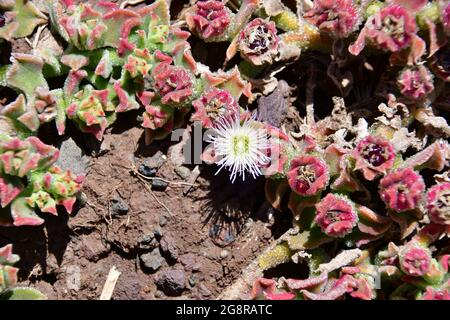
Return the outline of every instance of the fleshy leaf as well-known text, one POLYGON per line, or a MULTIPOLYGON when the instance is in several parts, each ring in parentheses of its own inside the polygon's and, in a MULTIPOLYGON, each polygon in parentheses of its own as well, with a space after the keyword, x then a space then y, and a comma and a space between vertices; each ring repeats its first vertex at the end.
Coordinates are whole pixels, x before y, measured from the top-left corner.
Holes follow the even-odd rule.
POLYGON ((42 73, 43 63, 42 59, 32 55, 17 53, 13 53, 11 59, 12 65, 7 74, 7 81, 9 86, 26 94, 27 99, 31 99, 37 87, 48 88, 48 85, 42 73))
POLYGON ((47 22, 47 17, 34 5, 32 1, 24 0, 18 0, 12 1, 2 0, 0 3, 0 8, 6 11, 5 16, 7 21, 6 25, 0 28, 0 38, 3 38, 9 41, 14 38, 20 38, 28 36, 33 32, 36 26, 43 24, 47 22))
POLYGON ((281 243, 268 252, 260 256, 259 261, 259 265, 262 270, 266 270, 275 267, 280 264, 284 263, 289 262, 291 257, 292 253, 287 243, 281 243))
POLYGON ((26 225, 31 226, 35 226, 40 225, 45 221, 38 216, 32 208, 31 209, 27 202, 24 198, 18 198, 12 202, 11 207, 11 215, 13 219, 14 226, 24 226, 26 225))
POLYGON ((47 300, 47 296, 46 296, 39 291, 35 289, 27 287, 17 287, 12 289, 0 296, 0 300, 6 299, 7 300, 47 300))

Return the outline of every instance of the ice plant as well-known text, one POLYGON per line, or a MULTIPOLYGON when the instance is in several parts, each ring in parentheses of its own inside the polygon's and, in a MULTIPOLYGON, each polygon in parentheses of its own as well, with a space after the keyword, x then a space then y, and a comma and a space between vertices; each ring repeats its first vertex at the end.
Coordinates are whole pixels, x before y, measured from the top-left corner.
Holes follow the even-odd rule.
POLYGON ((431 221, 438 224, 450 225, 450 183, 442 183, 434 186, 429 189, 427 195, 427 209, 428 215, 431 221))
POLYGON ((207 40, 214 37, 221 37, 226 31, 230 24, 232 17, 231 11, 225 5, 223 1, 207 0, 209 1, 197 1, 191 14, 187 15, 186 20, 191 30, 203 39, 207 40))
POLYGON ((239 43, 238 47, 242 57, 255 65, 261 65, 265 63, 270 64, 279 52, 279 42, 280 40, 277 34, 275 23, 263 20, 263 19, 258 18, 253 20, 243 28, 239 36, 239 43))
POLYGON ((69 171, 64 171, 54 165, 47 172, 42 175, 36 175, 33 179, 35 192, 29 197, 26 200, 30 207, 38 206, 41 211, 50 213, 57 215, 56 205, 63 205, 69 214, 71 213, 76 200, 76 195, 80 190, 84 177, 74 175, 69 171))
POLYGON ((12 253, 12 245, 10 244, 0 248, 0 300, 41 300, 46 299, 46 296, 41 293, 33 288, 25 287, 16 287, 18 279, 18 273, 19 269, 13 266, 20 260, 18 255, 12 253))
POLYGON ((268 124, 265 124, 265 127, 268 133, 269 139, 269 143, 270 147, 267 151, 267 156, 271 159, 270 164, 264 169, 264 173, 268 178, 272 178, 276 179, 281 177, 285 179, 285 166, 288 160, 288 154, 291 148, 289 137, 283 131, 268 124))
POLYGON ((258 278, 254 283, 252 288, 251 295, 250 299, 255 300, 265 299, 270 300, 291 300, 295 298, 295 294, 289 292, 285 292, 277 290, 276 282, 272 279, 258 278))
POLYGON ((193 95, 193 82, 190 75, 186 69, 169 64, 165 62, 161 62, 153 69, 152 74, 154 81, 154 86, 163 103, 166 104, 179 104, 193 95))
POLYGON ((19 256, 12 253, 12 245, 10 244, 0 248, 0 295, 6 291, 6 290, 15 285, 17 281, 17 277, 18 269, 12 266, 19 260, 19 256))
POLYGON ((302 196, 313 196, 319 193, 328 185, 329 177, 328 167, 326 163, 318 157, 310 155, 300 155, 291 160, 288 172, 287 170, 288 183, 293 191, 302 196))
POLYGON ((25 176, 32 171, 40 167, 46 167, 53 163, 59 157, 59 151, 53 147, 45 144, 36 137, 30 137, 25 140, 21 140, 17 138, 0 137, 0 166, 1 172, 9 176, 15 176, 21 178, 25 176))
POLYGON ((219 167, 218 174, 224 167, 231 172, 230 178, 233 183, 237 176, 241 176, 244 181, 247 173, 255 178, 263 173, 261 171, 261 166, 268 163, 269 159, 266 154, 269 147, 267 132, 257 127, 254 122, 254 119, 248 119, 241 122, 240 117, 236 116, 230 119, 224 117, 219 119, 214 129, 214 135, 211 135, 208 141, 212 143, 215 155, 218 159, 216 163, 219 167))
POLYGON ((2 24, 0 26, 0 38, 3 38, 7 40, 29 36, 37 26, 47 22, 47 18, 36 6, 32 1, 24 0, 17 0, 13 1, 0 1, 0 9, 2 10, 3 20, 2 24))
POLYGON ((239 112, 239 107, 235 99, 228 91, 215 88, 212 88, 204 93, 203 93, 201 97, 193 102, 192 104, 195 109, 195 112, 191 119, 195 121, 201 121, 203 128, 213 128, 219 119, 223 117, 232 118, 239 112))
POLYGON ((352 154, 356 161, 355 166, 355 170, 361 170, 366 180, 373 180, 377 175, 381 174, 385 175, 393 166, 395 158, 395 154, 393 146, 389 141, 377 136, 369 135, 359 142, 352 154))
POLYGON ((404 246, 399 253, 399 261, 401 270, 406 274, 412 276, 424 276, 429 270, 431 266, 431 251, 427 248, 416 245, 410 244, 404 246))
POLYGON ((309 22, 318 27, 320 30, 329 34, 336 38, 344 38, 349 36, 357 27, 359 23, 359 15, 358 10, 353 1, 354 0, 339 0, 335 1, 331 0, 320 0, 318 1, 314 1, 313 7, 305 13, 304 18, 309 22))
POLYGON ((66 111, 67 117, 73 120, 78 124, 81 131, 91 133, 99 140, 101 140, 104 132, 109 124, 111 123, 115 116, 114 112, 115 108, 111 101, 108 98, 109 91, 107 89, 103 90, 94 90, 93 87, 88 85, 74 95, 66 111))
POLYGON ((346 197, 329 193, 316 205, 316 212, 315 221, 326 235, 333 237, 343 237, 352 232, 358 221, 358 216, 354 206, 350 200, 346 197))
POLYGON ((59 2, 54 4, 51 17, 57 21, 56 27, 63 38, 80 50, 92 50, 108 46, 117 48, 120 53, 124 52, 125 48, 129 46, 128 37, 133 27, 141 23, 140 16, 138 13, 127 9, 120 9, 115 3, 104 1, 100 1, 93 4, 85 3, 75 4, 71 2, 60 4, 59 2))
POLYGON ((397 80, 397 84, 401 93, 406 97, 411 99, 418 100, 422 100, 428 96, 434 89, 433 81, 433 77, 430 71, 424 66, 420 65, 415 67, 409 67, 403 70, 400 74, 397 80))
POLYGON ((450 300, 450 288, 436 289, 431 286, 430 286, 426 288, 426 292, 421 296, 421 300, 450 300))
POLYGON ((70 212, 76 200, 75 196, 81 187, 82 177, 77 177, 69 173, 64 173, 54 165, 59 155, 59 151, 55 148, 45 144, 36 137, 32 136, 22 140, 17 137, 0 136, 0 197, 1 215, 11 212, 7 217, 1 216, 1 225, 8 225, 12 224, 16 226, 27 225, 38 225, 44 222, 32 209, 36 206, 43 212, 48 212, 57 215, 56 204, 62 204, 70 212))
POLYGON ((46 88, 38 87, 35 92, 34 107, 36 111, 36 116, 40 123, 38 124, 47 123, 55 119, 57 115, 57 102, 55 94, 50 91, 46 88))
POLYGON ((401 212, 416 209, 419 204, 422 200, 425 189, 425 185, 420 174, 419 174, 410 168, 406 168, 392 172, 380 180, 380 195, 382 199, 386 204, 388 208, 397 212, 401 212))
POLYGON ((390 52, 397 52, 411 45, 413 39, 417 30, 416 22, 413 15, 408 10, 401 6, 393 4, 380 9, 380 11, 370 16, 367 20, 356 41, 349 48, 350 53, 357 55, 363 50, 367 43, 368 43, 382 50, 390 52))

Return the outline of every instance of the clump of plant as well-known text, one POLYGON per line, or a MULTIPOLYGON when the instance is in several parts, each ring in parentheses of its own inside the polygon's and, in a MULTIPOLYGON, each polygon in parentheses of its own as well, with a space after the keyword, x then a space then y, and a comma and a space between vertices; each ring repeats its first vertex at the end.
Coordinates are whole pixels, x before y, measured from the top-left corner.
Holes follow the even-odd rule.
POLYGON ((46 299, 46 296, 41 293, 33 288, 23 287, 17 287, 17 277, 18 269, 13 266, 19 261, 19 256, 12 253, 12 245, 6 245, 0 249, 0 300, 41 300, 46 299))

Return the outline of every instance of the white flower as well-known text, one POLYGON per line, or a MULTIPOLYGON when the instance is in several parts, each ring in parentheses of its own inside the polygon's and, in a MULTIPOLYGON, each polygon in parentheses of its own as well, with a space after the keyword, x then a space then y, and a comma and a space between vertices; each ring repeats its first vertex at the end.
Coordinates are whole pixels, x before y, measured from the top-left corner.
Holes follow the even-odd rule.
POLYGON ((220 160, 216 163, 220 167, 216 174, 225 168, 231 171, 230 179, 233 183, 237 176, 241 174, 243 181, 247 172, 249 172, 254 178, 262 174, 260 167, 269 163, 270 159, 267 155, 267 151, 269 148, 269 142, 267 132, 257 126, 257 122, 253 118, 245 121, 241 124, 238 116, 231 119, 224 117, 220 119, 215 127, 214 136, 210 136, 208 142, 212 142, 216 157, 220 160))

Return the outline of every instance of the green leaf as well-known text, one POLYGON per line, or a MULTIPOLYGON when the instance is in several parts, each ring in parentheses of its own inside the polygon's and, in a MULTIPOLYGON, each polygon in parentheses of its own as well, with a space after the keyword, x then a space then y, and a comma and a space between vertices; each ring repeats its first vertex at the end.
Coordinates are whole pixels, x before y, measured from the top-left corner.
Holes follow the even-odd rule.
POLYGON ((47 296, 43 294, 37 290, 32 288, 22 287, 18 287, 13 289, 12 289, 1 295, 0 296, 0 300, 47 300, 47 296))
POLYGON ((4 38, 7 40, 11 40, 11 38, 19 38, 26 37, 33 33, 34 29, 39 25, 43 24, 47 22, 47 18, 31 1, 25 0, 16 0, 14 6, 11 8, 1 8, 4 9, 10 9, 6 12, 15 16, 12 21, 0 29, 0 38, 4 38))
POLYGON ((9 69, 6 76, 7 84, 11 88, 19 90, 23 92, 30 101, 34 95, 35 90, 39 87, 48 88, 48 85, 42 73, 43 65, 42 59, 32 55, 15 53, 17 54, 13 54, 13 65, 9 69))

